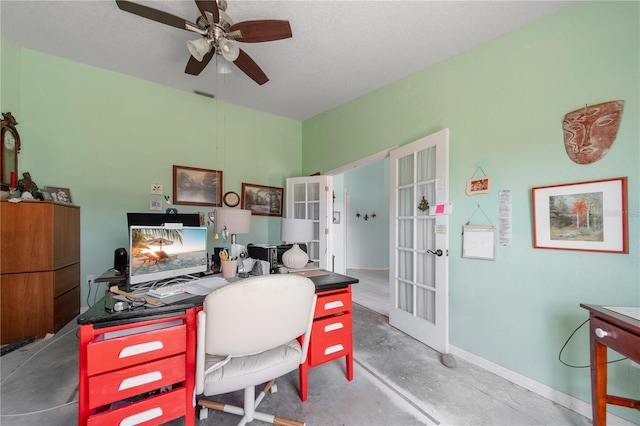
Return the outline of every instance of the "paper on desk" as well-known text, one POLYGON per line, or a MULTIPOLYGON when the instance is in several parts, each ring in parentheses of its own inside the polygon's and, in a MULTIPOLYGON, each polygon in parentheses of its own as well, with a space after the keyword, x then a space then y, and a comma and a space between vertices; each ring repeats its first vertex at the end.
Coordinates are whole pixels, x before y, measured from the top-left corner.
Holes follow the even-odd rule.
POLYGON ((607 309, 630 317, 640 321, 640 307, 604 307, 607 309))
POLYGON ((228 283, 226 279, 219 277, 209 277, 205 278, 202 278, 189 283, 189 284, 184 287, 185 292, 194 295, 199 295, 203 296, 207 295, 216 289, 228 283))

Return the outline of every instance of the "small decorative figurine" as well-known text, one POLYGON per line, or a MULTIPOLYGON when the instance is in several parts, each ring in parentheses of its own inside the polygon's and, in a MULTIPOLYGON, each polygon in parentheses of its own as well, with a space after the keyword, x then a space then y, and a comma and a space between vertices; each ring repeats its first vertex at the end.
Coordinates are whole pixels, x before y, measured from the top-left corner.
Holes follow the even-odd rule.
POLYGON ((28 192, 36 199, 43 200, 42 194, 39 190, 37 184, 32 180, 29 172, 23 172, 23 179, 18 180, 18 188, 21 193, 28 192))

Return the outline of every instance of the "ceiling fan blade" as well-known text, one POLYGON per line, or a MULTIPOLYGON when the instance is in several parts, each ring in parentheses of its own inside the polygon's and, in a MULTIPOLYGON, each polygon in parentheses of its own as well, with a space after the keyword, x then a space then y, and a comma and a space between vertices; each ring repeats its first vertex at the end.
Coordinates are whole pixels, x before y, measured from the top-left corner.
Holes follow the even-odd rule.
POLYGON ((219 11, 216 0, 195 0, 195 4, 196 3, 202 15, 206 17, 205 12, 209 12, 213 15, 213 19, 214 23, 219 23, 219 11))
POLYGON ((269 79, 268 78, 257 64, 251 59, 247 53, 240 49, 238 58, 234 62, 235 65, 258 84, 261 85, 265 84, 269 79))
POLYGON ((253 21, 247 21, 236 23, 229 28, 228 32, 240 31, 241 35, 235 38, 236 41, 251 43, 271 41, 289 38, 293 37, 289 21, 283 20, 255 20, 253 21))
POLYGON ((122 10, 142 17, 148 19, 181 29, 186 29, 186 20, 177 16, 155 9, 139 4, 123 0, 116 0, 117 6, 122 10))
POLYGON ((203 56, 202 61, 199 61, 192 56, 191 55, 185 69, 185 73, 196 76, 200 74, 212 59, 215 53, 215 49, 213 49, 203 56))

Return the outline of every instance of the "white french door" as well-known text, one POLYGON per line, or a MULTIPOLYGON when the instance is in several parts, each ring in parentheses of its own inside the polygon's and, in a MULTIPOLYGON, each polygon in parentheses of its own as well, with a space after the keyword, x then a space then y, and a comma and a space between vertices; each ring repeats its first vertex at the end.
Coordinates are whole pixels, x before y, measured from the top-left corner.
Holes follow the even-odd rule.
POLYGON ((449 162, 448 158, 449 128, 438 132, 391 151, 390 156, 390 240, 391 244, 389 280, 390 284, 390 324, 443 354, 448 353, 448 215, 436 213, 436 205, 445 205, 448 201, 448 186, 449 162), (429 210, 423 210, 424 206, 423 199, 429 203, 429 210))
POLYGON ((316 176, 288 178, 286 182, 286 218, 309 219, 314 220, 314 241, 306 242, 309 258, 322 269, 332 270, 332 260, 330 225, 332 221, 333 199, 332 176, 316 176))

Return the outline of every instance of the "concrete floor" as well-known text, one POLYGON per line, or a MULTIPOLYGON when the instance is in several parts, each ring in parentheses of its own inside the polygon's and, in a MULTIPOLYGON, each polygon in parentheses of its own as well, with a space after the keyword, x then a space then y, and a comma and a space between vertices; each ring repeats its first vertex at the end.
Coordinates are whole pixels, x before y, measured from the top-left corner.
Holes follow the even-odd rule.
MULTIPOLYGON (((344 360, 337 360, 309 371, 309 399, 303 403, 299 400, 297 371, 278 379, 278 393, 267 395, 258 410, 305 421, 310 425, 415 425, 419 424, 472 425, 590 425, 588 419, 465 361, 459 360, 456 368, 450 370, 441 364, 439 354, 388 325, 387 317, 354 303, 353 317, 355 376, 353 383, 346 380, 344 360)), ((51 339, 39 341, 1 357, 2 380, 0 384, 0 422, 3 426, 22 425, 72 425, 77 423, 77 393, 78 359, 77 327, 73 321, 51 339)), ((238 423, 235 415, 210 411, 209 418, 198 425, 230 425, 238 423)), ((217 399, 241 405, 242 394, 237 392, 217 399)), ((184 423, 181 418, 169 424, 180 425, 184 423)))

